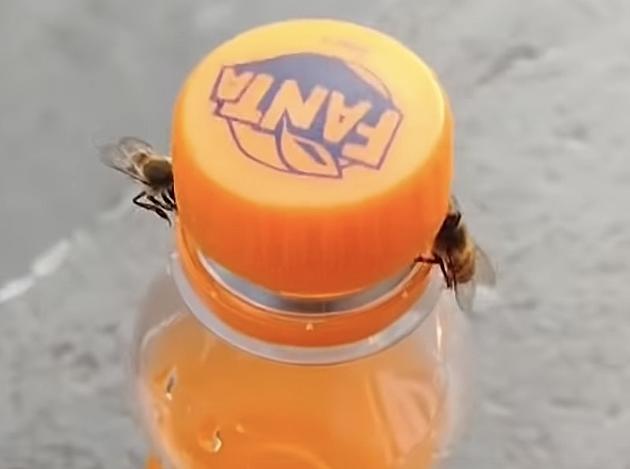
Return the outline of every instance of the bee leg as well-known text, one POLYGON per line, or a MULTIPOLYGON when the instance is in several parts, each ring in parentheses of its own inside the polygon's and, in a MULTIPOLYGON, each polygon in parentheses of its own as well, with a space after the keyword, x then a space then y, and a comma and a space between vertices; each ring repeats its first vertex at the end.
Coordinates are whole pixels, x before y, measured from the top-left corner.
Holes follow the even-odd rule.
POLYGON ((440 258, 440 267, 442 271, 444 278, 446 282, 447 288, 453 288, 455 285, 454 279, 452 274, 448 273, 453 271, 450 265, 449 265, 448 269, 442 258, 440 258))
POLYGON ((437 256, 432 258, 428 258, 420 256, 415 259, 415 262, 421 262, 429 264, 438 265, 440 268, 445 281, 447 285, 447 288, 451 288, 452 284, 452 280, 449 275, 444 261, 441 257, 437 256))
POLYGON ((161 194, 163 201, 168 205, 170 210, 176 210, 176 206, 175 202, 167 190, 161 193, 161 194))
POLYGON ((146 192, 143 191, 133 198, 132 201, 134 204, 140 207, 153 212, 168 222, 169 226, 171 226, 171 221, 166 212, 159 206, 140 201, 142 198, 147 196, 146 192))
POLYGON ((172 223, 168 215, 164 210, 159 207, 154 207, 155 209, 155 213, 162 218, 167 221, 168 225, 172 227, 172 223))
POLYGON ((153 196, 147 196, 147 198, 153 205, 162 209, 166 211, 170 211, 171 210, 171 206, 161 201, 155 197, 153 196))
POLYGON ((419 256, 414 259, 414 262, 420 262, 428 264, 432 264, 434 265, 441 264, 442 262, 441 258, 437 257, 438 256, 429 258, 423 256, 419 256))
POLYGON ((136 202, 136 205, 140 207, 153 212, 157 214, 158 216, 167 221, 170 227, 171 225, 171 221, 166 212, 166 211, 159 207, 151 204, 140 202, 136 202))
POLYGON ((146 192, 144 191, 142 191, 133 198, 132 201, 134 204, 143 208, 146 208, 144 203, 140 202, 141 199, 146 196, 146 192))
POLYGON ((154 205, 146 204, 146 208, 154 212, 160 217, 167 221, 168 225, 172 227, 172 223, 168 215, 165 210, 159 207, 154 205))

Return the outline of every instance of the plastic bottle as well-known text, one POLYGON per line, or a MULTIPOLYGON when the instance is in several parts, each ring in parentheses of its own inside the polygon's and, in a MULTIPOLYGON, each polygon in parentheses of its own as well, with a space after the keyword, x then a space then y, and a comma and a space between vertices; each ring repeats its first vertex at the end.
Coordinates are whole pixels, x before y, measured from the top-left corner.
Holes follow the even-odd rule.
POLYGON ((451 337, 460 333, 458 313, 444 290, 440 271, 412 261, 418 254, 428 252, 447 210, 452 174, 452 122, 447 100, 431 69, 400 43, 374 30, 343 22, 324 20, 293 20, 253 29, 217 47, 191 72, 178 98, 174 114, 172 148, 178 216, 174 229, 175 247, 168 274, 156 279, 135 322, 132 346, 133 382, 141 417, 156 453, 148 467, 196 468, 317 469, 423 469, 432 467, 447 437, 453 388, 451 337))

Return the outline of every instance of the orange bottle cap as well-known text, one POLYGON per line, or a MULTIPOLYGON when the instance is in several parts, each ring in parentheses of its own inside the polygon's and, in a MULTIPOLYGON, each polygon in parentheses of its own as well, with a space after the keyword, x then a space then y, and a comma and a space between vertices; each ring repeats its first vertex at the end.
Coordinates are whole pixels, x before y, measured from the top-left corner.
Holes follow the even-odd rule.
POLYGON ((446 97, 432 71, 408 49, 390 37, 359 25, 329 20, 293 20, 252 29, 219 46, 194 69, 183 86, 174 113, 172 152, 180 225, 199 251, 238 275, 264 287, 294 296, 332 296, 364 289, 407 268, 417 254, 429 251, 447 210, 452 174, 452 120, 446 97))

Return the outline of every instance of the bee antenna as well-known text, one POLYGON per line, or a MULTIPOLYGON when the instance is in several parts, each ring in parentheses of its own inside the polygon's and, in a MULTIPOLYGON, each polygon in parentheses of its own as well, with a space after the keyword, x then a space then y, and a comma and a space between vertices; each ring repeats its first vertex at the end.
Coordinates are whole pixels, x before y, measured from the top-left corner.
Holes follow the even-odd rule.
POLYGON ((454 217, 454 222, 455 226, 459 226, 460 222, 461 222, 462 216, 461 212, 457 211, 454 217))

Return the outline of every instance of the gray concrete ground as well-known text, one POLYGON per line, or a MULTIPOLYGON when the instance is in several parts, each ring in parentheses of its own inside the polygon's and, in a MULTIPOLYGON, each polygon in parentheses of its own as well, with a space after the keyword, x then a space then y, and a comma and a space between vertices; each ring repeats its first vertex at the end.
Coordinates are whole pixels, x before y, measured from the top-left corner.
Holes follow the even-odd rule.
POLYGON ((401 39, 436 68, 450 94, 457 119, 457 189, 473 228, 500 268, 500 300, 476 317, 473 328, 478 344, 480 394, 470 432, 457 451, 449 468, 510 469, 548 468, 561 469, 630 468, 630 347, 630 297, 624 281, 630 276, 630 220, 624 203, 630 200, 629 124, 630 82, 630 4, 625 0, 393 0, 332 2, 187 0, 175 2, 104 0, 61 0, 53 2, 6 0, 0 1, 0 139, 2 143, 0 181, 0 460, 1 469, 138 468, 144 451, 125 400, 117 323, 129 316, 151 277, 163 266, 169 234, 159 221, 129 208, 126 182, 96 164, 90 139, 132 133, 166 147, 173 97, 190 67, 218 42, 254 24, 292 16, 324 15, 351 19, 375 26, 401 39))

